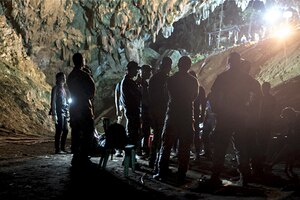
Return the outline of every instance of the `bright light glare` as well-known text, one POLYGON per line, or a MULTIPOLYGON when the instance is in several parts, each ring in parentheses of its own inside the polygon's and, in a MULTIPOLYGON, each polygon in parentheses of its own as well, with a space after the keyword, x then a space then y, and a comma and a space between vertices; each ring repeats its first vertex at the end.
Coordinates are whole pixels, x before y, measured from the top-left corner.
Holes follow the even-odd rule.
POLYGON ((291 11, 286 11, 283 13, 283 17, 287 19, 287 20, 293 16, 291 15, 293 15, 291 11))
POLYGON ((292 31, 290 27, 289 26, 286 26, 278 28, 274 33, 274 36, 280 38, 284 38, 288 37, 291 33, 292 31))
POLYGON ((72 102, 72 98, 68 98, 68 103, 71 104, 72 102))
POLYGON ((264 20, 271 24, 275 23, 280 18, 282 14, 278 8, 273 8, 269 10, 268 10, 264 16, 264 20))
POLYGON ((199 126, 200 129, 202 129, 204 125, 202 124, 204 123, 200 123, 199 126))

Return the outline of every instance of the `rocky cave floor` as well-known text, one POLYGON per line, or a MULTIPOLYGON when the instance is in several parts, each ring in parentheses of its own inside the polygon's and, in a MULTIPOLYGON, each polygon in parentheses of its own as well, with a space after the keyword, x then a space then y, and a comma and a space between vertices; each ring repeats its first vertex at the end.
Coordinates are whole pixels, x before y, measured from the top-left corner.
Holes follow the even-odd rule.
MULTIPOLYGON (((0 199, 6 200, 11 199, 46 199, 93 198, 102 199, 129 198, 156 199, 154 200, 165 199, 242 199, 300 199, 300 188, 299 179, 288 177, 284 172, 284 164, 277 164, 270 173, 265 177, 250 184, 246 187, 241 187, 230 181, 232 177, 236 177, 235 163, 230 154, 226 160, 226 169, 223 174, 223 182, 224 186, 214 189, 206 187, 198 182, 208 177, 210 173, 209 169, 211 162, 204 159, 197 161, 191 160, 191 167, 187 174, 187 181, 179 186, 171 176, 169 180, 163 182, 152 179, 153 173, 147 165, 147 161, 141 159, 137 160, 141 167, 134 172, 129 169, 129 175, 125 178, 122 163, 122 158, 113 157, 113 160, 109 160, 105 170, 98 168, 99 157, 91 157, 92 164, 86 171, 77 171, 71 168, 71 154, 54 154, 53 140, 51 138, 29 137, 15 135, 11 137, 2 132, 0 136, 0 199)), ((171 157, 171 167, 172 171, 176 172, 176 157, 171 157)), ((300 166, 298 162, 295 171, 300 177, 300 166)))

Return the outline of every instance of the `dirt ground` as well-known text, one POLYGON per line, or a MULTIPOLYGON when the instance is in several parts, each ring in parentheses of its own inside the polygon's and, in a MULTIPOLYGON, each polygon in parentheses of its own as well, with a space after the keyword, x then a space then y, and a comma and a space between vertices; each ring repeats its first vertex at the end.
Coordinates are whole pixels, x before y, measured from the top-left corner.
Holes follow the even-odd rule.
MULTIPOLYGON (((29 141, 10 137, 5 139, 1 136, 0 147, 1 156, 0 159, 0 199, 56 199, 77 198, 82 197, 87 198, 91 197, 98 198, 102 198, 108 195, 112 198, 118 198, 120 193, 113 192, 121 190, 128 192, 128 197, 134 193, 138 196, 142 197, 146 193, 117 178, 119 177, 108 171, 99 169, 98 166, 99 158, 95 157, 91 159, 94 165, 89 166, 89 168, 83 171, 77 171, 71 168, 71 154, 54 154, 54 141, 48 138, 36 138, 29 141)), ((145 196, 147 200, 149 195, 145 196)))
MULTIPOLYGON (((164 182, 157 181, 152 178, 153 173, 147 166, 147 160, 137 159, 141 167, 133 172, 129 169, 129 175, 125 178, 122 163, 122 158, 113 157, 113 160, 109 160, 106 170, 98 168, 99 157, 92 157, 91 160, 94 163, 85 170, 73 170, 70 164, 72 154, 54 154, 54 141, 50 138, 37 138, 7 137, 1 136, 0 145, 0 199, 6 200, 13 199, 43 199, 90 198, 123 198, 139 198, 156 200, 165 199, 242 199, 299 199, 300 195, 299 191, 300 187, 299 180, 296 178, 291 179, 286 176, 284 172, 284 168, 282 164, 277 165, 269 175, 254 183, 250 183, 248 187, 242 187, 233 184, 230 178, 238 176, 235 169, 235 164, 229 154, 226 160, 227 164, 223 176, 223 182, 225 186, 216 189, 208 188, 199 181, 209 177, 211 162, 204 159, 197 161, 191 160, 190 170, 188 171, 186 183, 178 185, 173 177, 164 182)), ((176 157, 172 157, 171 162, 171 167, 172 171, 176 172, 176 157)), ((294 170, 300 175, 299 165, 294 170)))

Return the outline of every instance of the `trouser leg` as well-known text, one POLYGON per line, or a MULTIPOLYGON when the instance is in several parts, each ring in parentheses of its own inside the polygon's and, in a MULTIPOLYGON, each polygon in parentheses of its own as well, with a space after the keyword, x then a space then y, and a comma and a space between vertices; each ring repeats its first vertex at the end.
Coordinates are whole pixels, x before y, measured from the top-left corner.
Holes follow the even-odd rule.
POLYGON ((231 134, 230 131, 216 128, 214 135, 214 149, 212 163, 213 161, 212 173, 212 177, 217 178, 219 178, 220 174, 224 167, 225 157, 225 153, 226 155, 228 145, 231 138, 231 134))
POLYGON ((64 151, 65 151, 65 146, 68 133, 68 126, 66 117, 64 117, 63 120, 63 129, 62 133, 63 131, 61 138, 61 150, 64 151))
POLYGON ((167 128, 164 132, 162 136, 162 142, 159 156, 158 161, 158 171, 161 176, 165 176, 167 174, 169 166, 169 161, 170 157, 171 149, 174 144, 174 143, 177 138, 176 134, 175 136, 174 134, 170 128, 167 128))

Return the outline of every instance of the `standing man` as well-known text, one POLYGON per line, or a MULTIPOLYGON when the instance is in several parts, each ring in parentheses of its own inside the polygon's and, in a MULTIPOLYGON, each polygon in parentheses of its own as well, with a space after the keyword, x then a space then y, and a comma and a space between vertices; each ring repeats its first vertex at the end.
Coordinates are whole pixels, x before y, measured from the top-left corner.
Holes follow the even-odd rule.
POLYGON ((247 152, 247 160, 249 163, 248 167, 251 174, 260 177, 262 176, 263 168, 263 167, 259 162, 259 148, 257 141, 258 141, 259 131, 259 120, 261 101, 262 96, 261 87, 260 83, 255 79, 250 76, 251 62, 247 60, 242 60, 241 62, 241 66, 245 71, 246 75, 247 74, 251 77, 249 80, 249 85, 254 89, 250 94, 250 98, 247 104, 246 126, 245 127, 245 135, 247 142, 245 147, 247 152))
POLYGON ((72 58, 73 58, 74 68, 68 76, 67 80, 67 84, 72 98, 72 102, 70 106, 70 125, 72 129, 71 149, 73 154, 72 162, 72 166, 85 166, 89 161, 89 155, 91 148, 91 142, 93 137, 94 129, 94 117, 92 101, 94 97, 95 93, 95 84, 92 78, 88 73, 83 70, 83 56, 79 53, 75 53, 72 58))
POLYGON ((236 52, 232 52, 229 56, 228 61, 229 69, 219 75, 218 75, 211 88, 211 102, 212 110, 216 115, 217 124, 215 128, 213 140, 214 146, 212 174, 207 183, 211 186, 219 186, 223 184, 220 178, 221 173, 224 167, 225 157, 228 145, 233 137, 234 148, 236 151, 241 184, 245 186, 247 183, 247 179, 249 175, 248 167, 247 154, 245 147, 246 147, 247 138, 245 135, 245 129, 247 113, 247 105, 250 99, 251 92, 255 92, 255 88, 252 88, 251 77, 244 70, 241 66, 241 61, 240 54, 236 52))
POLYGON ((141 113, 141 90, 139 86, 135 80, 134 79, 137 75, 140 68, 136 62, 134 61, 130 61, 127 65, 127 72, 123 78, 121 82, 121 93, 120 100, 122 105, 124 109, 124 115, 126 119, 126 130, 128 137, 128 143, 134 145, 138 150, 140 147, 141 142, 140 139, 140 134, 141 122, 140 124, 141 117, 140 119, 141 113))
POLYGON ((190 149, 193 141, 194 129, 194 112, 193 103, 198 95, 198 89, 199 85, 197 79, 187 72, 191 66, 191 59, 187 56, 182 56, 179 60, 178 65, 179 71, 177 72, 167 80, 167 87, 169 98, 165 122, 162 137, 162 144, 158 164, 158 174, 154 175, 154 179, 164 179, 168 177, 169 162, 171 149, 177 139, 179 140, 178 153, 178 163, 177 180, 180 184, 185 181, 186 173, 188 169, 190 157, 190 149))
POLYGON ((153 129, 153 139, 150 151, 149 164, 149 168, 156 168, 157 162, 157 155, 160 149, 161 143, 161 136, 164 124, 168 101, 168 94, 166 86, 166 82, 170 72, 172 65, 172 59, 169 57, 164 57, 162 60, 159 71, 152 76, 149 81, 149 106, 151 117, 151 125, 153 129))
MULTIPOLYGON (((121 92, 121 81, 120 81, 116 84, 114 92, 115 104, 116 113, 117 119, 117 123, 125 126, 124 109, 120 100, 121 92)), ((116 157, 123 157, 123 153, 122 155, 123 150, 121 149, 117 149, 116 152, 116 157)))
MULTIPOLYGON (((199 83, 199 93, 194 102, 194 127, 195 131, 193 140, 194 148, 194 158, 195 160, 199 160, 200 159, 200 155, 202 142, 200 138, 200 132, 201 132, 200 128, 200 124, 204 122, 204 118, 206 107, 206 96, 204 87, 202 87, 199 83)), ((188 72, 194 77, 197 78, 197 75, 194 70, 193 72, 192 70, 188 72)))
POLYGON ((148 159, 149 155, 149 150, 148 143, 149 137, 151 133, 151 118, 149 110, 150 99, 149 98, 149 80, 152 74, 152 67, 149 65, 145 64, 141 66, 142 74, 142 79, 141 83, 142 91, 142 96, 141 105, 142 103, 141 110, 141 115, 142 129, 141 127, 142 135, 142 150, 144 154, 143 157, 148 159))
POLYGON ((260 133, 258 136, 258 140, 260 156, 259 161, 260 166, 262 166, 265 164, 267 156, 269 149, 271 138, 272 129, 274 128, 274 122, 276 114, 277 106, 277 101, 274 95, 271 94, 271 86, 270 82, 263 82, 261 86, 262 94, 261 106, 260 115, 260 133))

